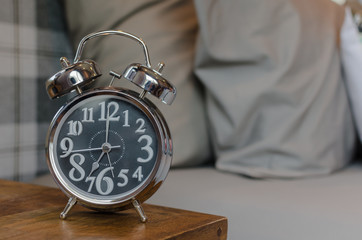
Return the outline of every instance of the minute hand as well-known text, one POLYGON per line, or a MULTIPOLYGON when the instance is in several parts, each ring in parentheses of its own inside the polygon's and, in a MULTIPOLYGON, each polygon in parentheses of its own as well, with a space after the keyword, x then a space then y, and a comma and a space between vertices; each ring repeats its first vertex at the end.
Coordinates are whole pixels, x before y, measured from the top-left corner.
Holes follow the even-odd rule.
POLYGON ((108 104, 107 108, 107 112, 106 127, 106 136, 105 143, 108 143, 109 127, 109 119, 110 121, 109 117, 110 119, 109 112, 110 108, 110 104, 108 104))

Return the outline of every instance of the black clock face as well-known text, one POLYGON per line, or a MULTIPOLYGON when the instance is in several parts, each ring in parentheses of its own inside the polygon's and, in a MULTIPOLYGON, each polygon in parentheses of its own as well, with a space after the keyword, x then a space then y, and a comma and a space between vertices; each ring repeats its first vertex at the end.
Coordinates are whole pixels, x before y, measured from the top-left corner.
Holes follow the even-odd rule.
POLYGON ((147 114, 136 105, 118 96, 104 94, 88 97, 72 106, 63 116, 59 122, 54 135, 53 146, 54 160, 58 173, 67 186, 82 196, 92 199, 118 199, 131 194, 144 185, 151 176, 157 162, 158 148, 158 140, 154 125, 147 114))

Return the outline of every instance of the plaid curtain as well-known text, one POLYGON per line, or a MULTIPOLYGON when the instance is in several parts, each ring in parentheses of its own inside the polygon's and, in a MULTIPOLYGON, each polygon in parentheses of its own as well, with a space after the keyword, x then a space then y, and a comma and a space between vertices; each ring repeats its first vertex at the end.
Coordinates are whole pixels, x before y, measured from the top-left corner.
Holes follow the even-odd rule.
POLYGON ((47 171, 44 149, 45 140, 47 129, 52 117, 66 99, 49 100, 45 90, 45 80, 60 70, 59 57, 64 56, 72 58, 72 51, 67 37, 62 5, 59 1, 51 0, 0 0, 0 110, 0 178, 21 181, 29 181, 38 175, 47 171))

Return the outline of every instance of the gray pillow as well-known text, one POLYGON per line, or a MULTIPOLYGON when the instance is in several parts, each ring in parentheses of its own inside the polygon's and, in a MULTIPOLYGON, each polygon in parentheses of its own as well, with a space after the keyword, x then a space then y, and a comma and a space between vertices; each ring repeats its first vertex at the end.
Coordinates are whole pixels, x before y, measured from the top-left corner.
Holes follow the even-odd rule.
POLYGON ((209 1, 195 0, 200 27, 200 34, 196 62, 196 73, 206 88, 207 115, 210 121, 213 145, 215 147, 218 169, 244 174, 254 177, 283 177, 290 178, 326 174, 341 168, 348 163, 351 157, 355 136, 351 113, 341 73, 341 65, 338 45, 339 31, 343 22, 344 9, 329 0, 314 1, 284 0, 275 1, 265 0, 249 0, 209 1))
MULTIPOLYGON (((192 166, 200 164, 210 159, 210 149, 201 89, 193 74, 194 48, 198 26, 192 0, 166 1, 114 1, 82 0, 84 1, 66 1, 66 9, 68 24, 74 47, 77 46, 82 37, 92 32, 111 29, 127 31, 140 37, 145 41, 150 51, 151 61, 155 69, 159 61, 163 61, 167 64, 162 75, 177 87, 177 96, 175 102, 170 106, 166 106, 157 99, 149 97, 158 106, 168 122, 171 131, 174 147, 174 156, 172 166, 192 166)), ((114 36, 94 39, 87 42, 82 58, 91 58, 100 64, 104 75, 98 85, 107 85, 110 79, 108 74, 109 70, 121 72, 130 64, 135 62, 144 63, 144 58, 142 50, 138 44, 128 39, 114 36)), ((123 87, 134 88, 124 80, 116 84, 123 87)))

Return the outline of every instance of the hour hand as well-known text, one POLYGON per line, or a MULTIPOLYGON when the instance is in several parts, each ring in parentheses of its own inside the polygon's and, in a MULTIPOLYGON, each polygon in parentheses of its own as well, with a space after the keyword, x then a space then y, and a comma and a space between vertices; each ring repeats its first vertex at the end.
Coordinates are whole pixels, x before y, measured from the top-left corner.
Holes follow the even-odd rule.
POLYGON ((99 162, 102 158, 104 156, 105 152, 102 152, 100 156, 96 162, 93 162, 91 171, 89 175, 90 176, 91 176, 93 172, 97 170, 99 167, 99 162))

